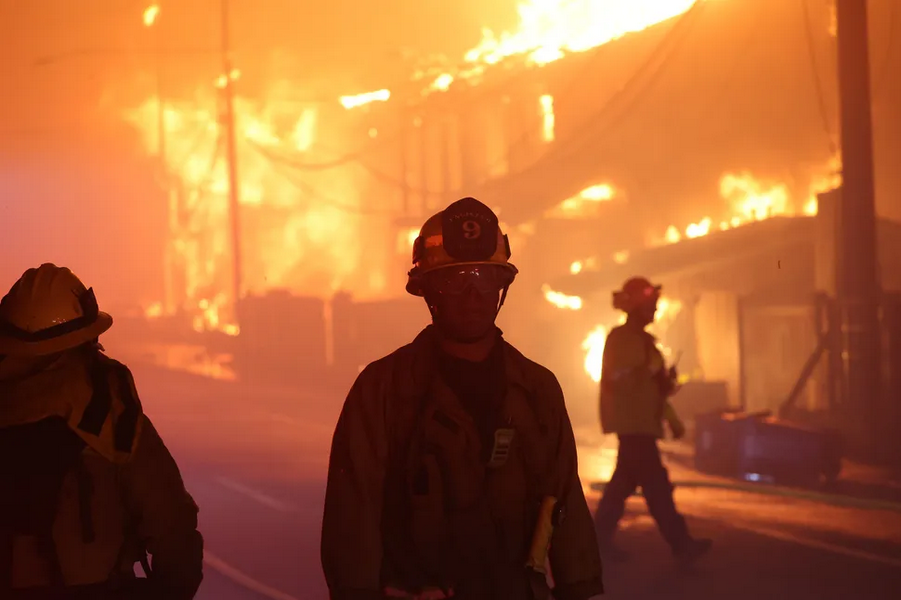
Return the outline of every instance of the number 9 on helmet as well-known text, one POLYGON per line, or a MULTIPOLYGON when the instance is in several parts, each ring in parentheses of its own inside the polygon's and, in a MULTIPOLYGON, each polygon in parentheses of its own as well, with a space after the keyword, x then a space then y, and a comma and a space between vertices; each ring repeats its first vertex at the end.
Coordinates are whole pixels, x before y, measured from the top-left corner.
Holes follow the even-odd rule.
POLYGON ((408 273, 407 292, 418 297, 425 294, 424 277, 429 273, 450 267, 492 265, 500 267, 502 287, 507 288, 513 281, 518 271, 509 261, 511 255, 509 239, 501 230, 496 216, 490 208, 473 198, 464 198, 452 204, 426 221, 413 245, 413 267, 408 273))

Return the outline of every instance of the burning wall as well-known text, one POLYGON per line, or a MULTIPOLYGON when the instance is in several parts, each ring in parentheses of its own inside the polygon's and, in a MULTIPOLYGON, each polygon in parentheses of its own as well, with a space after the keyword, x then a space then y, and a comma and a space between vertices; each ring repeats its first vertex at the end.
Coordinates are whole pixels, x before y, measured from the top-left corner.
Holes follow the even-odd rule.
MULTIPOLYGON (((240 187, 243 281, 242 292, 258 294, 278 287, 302 294, 326 296, 345 288, 362 297, 382 295, 386 287, 386 245, 374 223, 384 219, 371 199, 364 198, 365 180, 359 168, 349 164, 326 170, 305 170, 290 162, 297 157, 309 157, 310 163, 326 160, 329 145, 336 142, 316 105, 300 106, 264 96, 260 100, 236 99, 237 166, 240 187)), ((176 198, 171 229, 174 263, 181 265, 182 288, 177 308, 195 314, 195 328, 235 330, 227 325, 231 317, 231 242, 229 225, 228 176, 223 133, 216 97, 200 95, 193 103, 168 102, 165 109, 166 167, 176 198)), ((142 133, 149 153, 158 149, 157 102, 152 98, 128 113, 128 118, 142 133)), ((159 305, 150 311, 162 312, 159 305)))
MULTIPOLYGON (((278 99, 264 97, 238 102, 242 191, 246 207, 280 216, 256 219, 272 223, 253 230, 257 241, 246 245, 252 289, 285 287, 326 295, 341 287, 360 295, 376 295, 392 289, 399 240, 409 235, 391 224, 389 215, 361 214, 402 205, 422 217, 464 187, 499 207, 502 221, 534 230, 534 219, 578 189, 611 186, 645 216, 646 243, 666 243, 778 214, 811 214, 808 187, 830 176, 820 120, 811 117, 812 90, 798 87, 811 66, 800 59, 783 64, 767 60, 770 55, 803 56, 801 23, 782 0, 750 3, 737 0, 610 2, 586 0, 531 0, 521 4, 519 29, 501 36, 488 32, 454 69, 442 64, 417 71, 406 89, 381 89, 334 99, 345 110, 342 119, 356 123, 383 151, 364 157, 352 157, 357 144, 329 139, 329 156, 351 155, 345 167, 322 171, 284 170, 256 151, 262 148, 282 157, 324 160, 322 115, 312 108, 292 106, 287 124, 269 118, 278 99), (748 201, 713 214, 717 181, 722 194, 748 201), (598 143, 573 154, 569 138, 574 132, 598 143), (709 77, 732 82, 717 92, 711 80, 699 79, 697 64, 707 64, 709 77), (686 35, 681 48, 660 50, 673 30, 686 35), (765 18, 781 45, 765 42, 757 27, 765 18), (646 75, 636 92, 619 98, 618 88, 632 89, 636 72, 646 75), (600 121, 588 119, 600 106, 615 109, 600 121), (643 64, 656 61, 667 67, 645 74, 643 64), (498 126, 499 115, 507 115, 509 125, 498 126), (771 176, 781 169, 790 171, 790 177, 771 176), (478 187, 479 181, 507 177, 478 187)), ((207 160, 200 158, 171 165, 186 188, 186 204, 208 213, 194 229, 179 227, 176 249, 192 267, 188 279, 193 303, 227 301, 227 244, 221 167, 204 170, 207 160)), ((200 101, 206 112, 173 108, 192 117, 166 124, 182 146, 197 131, 204 131, 207 159, 217 133, 214 98, 200 101)), ((152 101, 135 117, 153 149, 152 101)), ((623 261, 625 247, 603 250, 623 261)), ((588 205, 594 210, 612 197, 608 195, 588 205)), ((826 17, 813 25, 826 32, 826 17)))

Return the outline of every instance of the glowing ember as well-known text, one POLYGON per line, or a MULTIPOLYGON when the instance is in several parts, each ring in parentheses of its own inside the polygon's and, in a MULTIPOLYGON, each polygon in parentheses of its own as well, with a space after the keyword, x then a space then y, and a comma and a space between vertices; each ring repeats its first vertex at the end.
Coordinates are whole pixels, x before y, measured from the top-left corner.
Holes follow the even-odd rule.
POLYGON ((143 22, 146 27, 150 27, 153 26, 158 16, 160 11, 160 7, 154 4, 150 6, 146 9, 143 14, 143 22))
POLYGON ((343 107, 348 110, 374 102, 384 102, 389 100, 391 95, 389 90, 385 89, 349 96, 342 96, 339 100, 343 107))
POLYGON ((161 302, 155 302, 148 307, 145 311, 145 316, 149 318, 157 318, 163 315, 163 306, 161 302))
POLYGON ((435 79, 431 85, 431 89, 435 90, 444 91, 448 90, 450 86, 454 80, 453 76, 445 73, 439 76, 435 79))
POLYGON ((552 290, 549 286, 545 285, 541 287, 547 301, 561 309, 578 310, 582 309, 582 299, 577 296, 571 296, 552 290))
POLYGON ((579 196, 584 199, 590 201, 599 202, 613 199, 615 193, 612 187, 606 184, 597 185, 591 186, 580 192, 579 196))
POLYGON ((577 274, 585 270, 597 270, 598 266, 598 262, 596 257, 592 257, 590 258, 573 262, 570 266, 570 274, 577 274))
POLYGON ((616 197, 616 191, 610 184, 597 184, 584 189, 577 194, 565 200, 555 207, 546 212, 546 217, 557 218, 576 218, 588 216, 592 210, 596 210, 599 204, 605 202, 612 200, 616 197))
POLYGON ((228 85, 229 81, 233 82, 239 79, 241 75, 240 69, 233 68, 229 73, 227 78, 225 74, 218 76, 215 82, 215 87, 220 89, 224 89, 228 85))
POLYGON ((542 95, 539 99, 543 120, 542 127, 542 139, 546 142, 552 142, 555 138, 555 127, 554 100, 552 95, 542 95))
POLYGON ((629 261, 628 260, 630 255, 628 251, 624 250, 625 251, 620 251, 615 253, 613 257, 613 261, 617 264, 622 265, 629 261))
POLYGON ((676 243, 680 241, 682 237, 682 235, 679 231, 674 225, 670 225, 667 230, 665 234, 665 239, 667 243, 676 243))
POLYGON ((686 228, 685 235, 690 239, 700 237, 706 235, 710 232, 712 221, 709 217, 703 219, 698 223, 691 224, 686 228))

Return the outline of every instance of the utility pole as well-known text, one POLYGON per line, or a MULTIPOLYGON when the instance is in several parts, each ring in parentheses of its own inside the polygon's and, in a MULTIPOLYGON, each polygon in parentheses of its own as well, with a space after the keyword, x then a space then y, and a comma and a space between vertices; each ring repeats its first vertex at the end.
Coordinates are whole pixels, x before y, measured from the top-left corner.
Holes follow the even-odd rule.
POLYGON ((226 155, 229 185, 229 209, 231 225, 231 237, 233 272, 233 306, 234 316, 237 321, 238 307, 242 292, 242 262, 240 220, 240 192, 238 178, 237 156, 233 88, 234 80, 230 54, 229 29, 229 5, 228 0, 221 0, 221 50, 224 73, 224 82, 223 91, 224 107, 223 124, 225 128, 226 142, 226 155))
POLYGON ((153 30, 155 57, 155 78, 157 109, 157 150, 159 181, 167 201, 168 233, 164 253, 164 308, 167 315, 176 311, 178 302, 176 298, 176 265, 175 236, 180 235, 179 212, 179 198, 173 186, 167 160, 165 109, 162 81, 163 68, 162 59, 161 30, 158 21, 161 10, 160 4, 158 3, 147 8, 144 13, 144 25, 153 30))
MULTIPOLYGON (((178 193, 174 186, 167 162, 165 110, 162 81, 163 71, 161 32, 159 22, 161 7, 158 2, 146 8, 143 14, 143 20, 145 27, 153 30, 154 46, 155 78, 157 109, 157 156, 158 182, 163 191, 167 201, 168 231, 164 252, 164 313, 171 314, 177 310, 176 287, 177 255, 174 238, 180 234, 179 210, 180 210, 178 193)), ((181 296, 181 289, 177 295, 181 296)))
POLYGON ((882 390, 881 334, 879 320, 881 297, 877 253, 873 155, 868 47, 867 0, 835 0, 836 7, 841 136, 843 179, 839 219, 837 253, 837 293, 840 309, 843 367, 847 384, 845 397, 849 405, 853 436, 867 452, 875 450, 883 437, 880 416, 884 412, 882 390))
POLYGON ((409 114, 405 102, 398 102, 399 110, 400 140, 400 165, 401 171, 400 175, 402 199, 403 217, 406 218, 410 216, 410 189, 408 172, 409 170, 409 151, 408 147, 409 139, 409 125, 408 127, 409 114))

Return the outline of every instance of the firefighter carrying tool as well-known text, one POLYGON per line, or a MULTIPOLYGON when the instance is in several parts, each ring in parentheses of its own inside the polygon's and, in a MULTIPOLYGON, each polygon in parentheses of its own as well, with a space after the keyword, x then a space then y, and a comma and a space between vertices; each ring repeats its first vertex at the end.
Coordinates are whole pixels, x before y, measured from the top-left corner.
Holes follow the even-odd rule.
POLYGON ((550 371, 531 361, 506 342, 494 321, 518 270, 509 262, 510 248, 491 209, 473 198, 464 198, 426 221, 416 241, 406 291, 425 299, 433 322, 410 344, 367 366, 353 385, 336 426, 331 451, 322 533, 322 564, 332 600, 400 598, 431 600, 453 597, 463 600, 587 600, 602 593, 601 565, 589 511, 578 476, 576 448, 560 385, 550 371), (552 593, 545 571, 546 561, 551 565, 555 587, 552 593))
POLYGON ((625 283, 622 290, 614 293, 613 306, 628 314, 627 323, 610 331, 604 350, 600 400, 601 425, 605 433, 618 435, 619 447, 615 470, 604 492, 595 517, 595 524, 602 555, 614 560, 624 560, 627 556, 613 544, 614 535, 625 509, 625 503, 638 487, 642 488, 648 509, 676 557, 681 560, 692 560, 707 552, 712 544, 710 540, 692 538, 683 517, 676 509, 668 473, 662 463, 657 441, 664 436, 663 421, 667 421, 674 436, 679 439, 686 432, 668 399, 678 391, 676 367, 667 368, 654 338, 646 329, 654 321, 661 289, 643 278, 632 278, 625 283))

